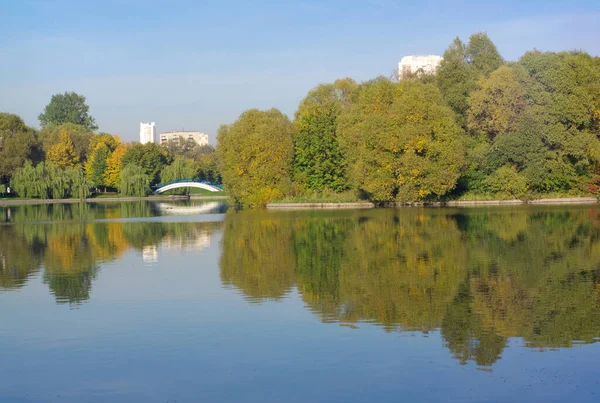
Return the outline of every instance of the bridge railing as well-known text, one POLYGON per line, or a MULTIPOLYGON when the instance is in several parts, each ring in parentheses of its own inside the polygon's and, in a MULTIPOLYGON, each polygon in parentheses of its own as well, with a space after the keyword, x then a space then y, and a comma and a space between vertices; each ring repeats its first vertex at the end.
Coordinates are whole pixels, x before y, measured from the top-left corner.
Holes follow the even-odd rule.
POLYGON ((178 183, 198 183, 205 184, 211 186, 212 186, 221 190, 224 190, 223 186, 218 184, 213 183, 199 178, 181 178, 183 179, 179 179, 161 183, 151 188, 154 190, 157 190, 168 185, 178 183))

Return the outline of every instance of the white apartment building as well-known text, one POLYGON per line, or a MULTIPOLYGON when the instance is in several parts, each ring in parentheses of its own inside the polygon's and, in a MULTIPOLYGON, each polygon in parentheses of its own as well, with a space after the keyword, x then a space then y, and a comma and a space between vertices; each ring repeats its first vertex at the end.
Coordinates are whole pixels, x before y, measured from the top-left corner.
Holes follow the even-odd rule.
POLYGON ((166 132, 160 134, 160 144, 162 145, 166 144, 171 140, 183 143, 192 140, 201 146, 208 145, 208 135, 204 133, 193 131, 176 131, 172 132, 166 132))
POLYGON ((156 131, 156 129, 155 122, 151 122, 149 123, 140 123, 140 143, 142 144, 151 143, 155 143, 156 131))
POLYGON ((414 56, 407 56, 403 57, 399 63, 398 75, 400 80, 404 74, 415 73, 421 71, 426 74, 434 74, 439 66, 443 58, 437 55, 432 55, 418 56, 412 55, 414 56))

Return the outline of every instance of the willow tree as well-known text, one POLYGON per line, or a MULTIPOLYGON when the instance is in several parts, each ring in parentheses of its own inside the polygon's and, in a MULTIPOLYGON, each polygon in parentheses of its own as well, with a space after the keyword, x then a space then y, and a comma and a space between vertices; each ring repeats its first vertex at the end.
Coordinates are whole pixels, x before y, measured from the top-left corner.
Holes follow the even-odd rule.
POLYGON ((293 153, 292 125, 288 118, 277 109, 262 111, 252 109, 243 113, 236 122, 230 125, 221 126, 218 133, 217 153, 224 184, 232 198, 237 202, 254 207, 261 206, 274 199, 282 197, 291 185, 291 173, 293 153))
POLYGON ((295 115, 294 154, 294 181, 301 183, 309 189, 319 191, 327 189, 338 191, 344 190, 348 185, 346 175, 346 161, 339 146, 337 130, 339 117, 343 109, 348 107, 352 102, 358 86, 352 79, 337 80, 332 84, 322 84, 311 90, 301 102, 295 115))
POLYGON ((47 164, 43 162, 34 167, 31 161, 26 161, 23 167, 16 170, 11 182, 11 186, 20 197, 33 198, 51 198, 56 199, 73 197, 77 197, 83 199, 89 195, 89 184, 83 175, 83 170, 79 167, 63 169, 52 163, 47 164))
POLYGON ((142 197, 147 196, 150 192, 150 177, 146 174, 142 168, 134 164, 129 164, 122 169, 119 182, 120 182, 119 193, 125 196, 131 196, 142 197))
POLYGON ((366 193, 369 198, 379 202, 394 201, 409 202, 442 196, 454 188, 465 160, 464 132, 455 122, 451 109, 446 106, 438 89, 433 85, 411 80, 395 84, 386 79, 379 79, 362 84, 357 102, 340 116, 340 139, 351 165, 351 181, 356 189, 366 193))
MULTIPOLYGON (((167 182, 175 180, 187 178, 191 178, 194 174, 194 170, 192 166, 191 161, 182 157, 176 157, 172 164, 164 167, 161 173, 161 182, 167 182)), ((189 188, 181 188, 170 191, 171 194, 189 194, 189 188)))

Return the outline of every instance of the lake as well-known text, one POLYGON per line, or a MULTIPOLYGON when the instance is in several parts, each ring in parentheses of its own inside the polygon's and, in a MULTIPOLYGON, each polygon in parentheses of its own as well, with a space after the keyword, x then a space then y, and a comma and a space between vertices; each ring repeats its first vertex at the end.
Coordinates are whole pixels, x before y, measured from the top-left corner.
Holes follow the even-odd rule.
POLYGON ((0 402, 433 402, 600 401, 600 209, 596 206, 519 206, 476 208, 416 208, 318 211, 231 211, 220 203, 189 202, 144 202, 0 207, 0 402))

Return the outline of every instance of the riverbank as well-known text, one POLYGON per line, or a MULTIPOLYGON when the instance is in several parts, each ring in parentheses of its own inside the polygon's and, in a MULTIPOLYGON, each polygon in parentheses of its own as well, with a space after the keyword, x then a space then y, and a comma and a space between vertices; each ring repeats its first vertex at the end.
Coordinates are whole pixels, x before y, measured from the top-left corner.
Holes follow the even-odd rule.
MULTIPOLYGON (((552 198, 529 200, 493 200, 471 201, 456 201, 434 202, 402 203, 389 203, 382 205, 385 207, 464 207, 475 206, 498 205, 517 205, 530 204, 534 205, 571 204, 591 204, 598 203, 598 199, 594 197, 577 197, 573 198, 552 198)), ((363 208, 365 209, 377 207, 374 203, 368 202, 352 202, 330 203, 293 203, 287 202, 285 203, 271 203, 266 205, 266 209, 278 210, 301 209, 348 209, 363 208)))
MULTIPOLYGON (((157 196, 135 197, 104 197, 88 198, 84 200, 87 203, 123 202, 138 201, 163 201, 186 200, 223 200, 227 199, 227 196, 210 196, 190 195, 170 195, 166 196, 157 196)), ((0 199, 0 206, 27 205, 54 204, 73 204, 82 202, 82 200, 73 198, 69 199, 16 199, 6 198, 4 199, 0 199)))

